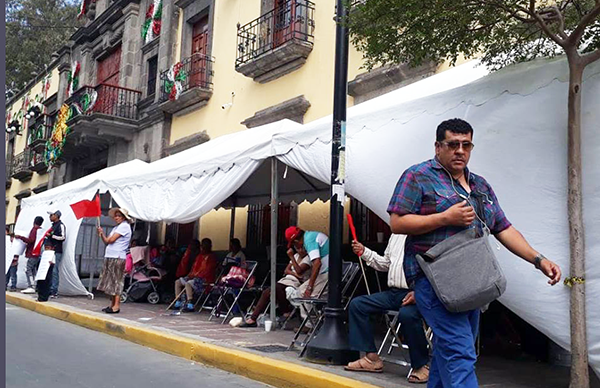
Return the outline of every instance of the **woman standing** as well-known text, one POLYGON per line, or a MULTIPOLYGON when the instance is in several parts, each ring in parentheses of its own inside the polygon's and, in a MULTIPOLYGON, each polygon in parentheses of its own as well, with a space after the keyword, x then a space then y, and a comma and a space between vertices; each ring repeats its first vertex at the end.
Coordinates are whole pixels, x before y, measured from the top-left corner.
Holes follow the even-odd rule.
POLYGON ((104 308, 103 311, 109 314, 115 314, 120 312, 120 296, 123 289, 124 282, 126 255, 129 248, 132 232, 129 223, 133 221, 129 216, 127 210, 120 208, 113 208, 109 210, 109 215, 117 224, 111 231, 108 238, 101 227, 96 228, 100 237, 106 245, 105 258, 99 284, 98 289, 104 292, 111 297, 111 306, 104 308))

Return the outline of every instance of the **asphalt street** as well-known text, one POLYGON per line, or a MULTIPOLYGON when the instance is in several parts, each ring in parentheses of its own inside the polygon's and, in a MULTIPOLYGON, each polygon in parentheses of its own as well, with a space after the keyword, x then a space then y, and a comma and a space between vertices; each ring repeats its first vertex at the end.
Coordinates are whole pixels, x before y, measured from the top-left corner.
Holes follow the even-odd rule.
POLYGON ((269 386, 249 379, 198 364, 97 332, 93 331, 7 304, 6 309, 6 387, 13 388, 80 388, 139 388, 165 387, 176 388, 200 387, 241 388, 268 388, 269 386))

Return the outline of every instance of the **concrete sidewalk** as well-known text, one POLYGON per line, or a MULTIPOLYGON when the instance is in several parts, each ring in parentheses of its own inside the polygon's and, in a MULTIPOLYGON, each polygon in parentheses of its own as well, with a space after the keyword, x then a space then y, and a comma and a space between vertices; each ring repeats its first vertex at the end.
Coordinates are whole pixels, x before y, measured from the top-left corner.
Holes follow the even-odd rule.
MULTIPOLYGON (((144 303, 127 303, 122 306, 121 313, 117 315, 106 315, 100 310, 108 305, 108 300, 101 295, 93 300, 82 297, 61 297, 53 302, 37 303, 33 297, 15 293, 6 293, 7 302, 56 318, 109 334, 162 351, 219 368, 279 387, 342 388, 350 387, 381 388, 415 387, 424 385, 409 384, 405 379, 409 369, 389 363, 385 364, 385 372, 380 374, 356 373, 344 371, 343 367, 312 364, 299 359, 297 351, 286 351, 294 332, 281 330, 268 333, 261 329, 247 329, 235 328, 207 320, 208 314, 188 313, 174 316, 165 310, 166 305, 152 305, 144 303)), ((510 361, 497 358, 482 357, 478 363, 477 372, 481 387, 525 388, 560 388, 568 386, 569 373, 568 369, 530 361, 510 361)))

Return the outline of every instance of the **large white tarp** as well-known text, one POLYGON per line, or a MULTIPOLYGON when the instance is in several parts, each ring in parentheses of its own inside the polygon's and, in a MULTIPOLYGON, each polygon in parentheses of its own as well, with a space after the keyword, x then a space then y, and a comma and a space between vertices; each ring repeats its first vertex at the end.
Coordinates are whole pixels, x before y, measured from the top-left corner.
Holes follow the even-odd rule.
MULTIPOLYGON (((40 216, 44 218, 43 230, 48 230, 51 225, 47 212, 58 210, 62 212, 61 221, 65 224, 67 235, 63 248, 63 257, 59 269, 60 284, 58 292, 62 295, 85 295, 89 294, 81 282, 78 275, 75 260, 75 252, 77 237, 82 220, 77 220, 69 205, 83 200, 91 200, 97 192, 106 193, 106 182, 124 175, 132 174, 143 169, 148 163, 138 160, 133 160, 128 162, 113 166, 23 200, 21 211, 15 226, 15 233, 28 236, 36 216, 40 216)), ((27 285, 25 271, 27 260, 22 256, 19 260, 18 277, 18 287, 24 289, 27 285)))
MULTIPOLYGON (((387 103, 380 109, 360 109, 361 105, 349 109, 346 138, 346 192, 361 201, 385 220, 389 219, 386 209, 397 180, 405 169, 434 156, 435 129, 442 120, 457 117, 464 118, 473 125, 475 146, 469 166, 473 172, 484 176, 493 187, 508 218, 533 246, 560 265, 565 276, 569 276, 569 231, 567 215, 567 109, 568 69, 565 59, 535 61, 507 68, 464 86, 426 97, 397 104, 387 103)), ((600 251, 600 198, 597 194, 600 188, 600 62, 587 68, 584 76, 582 113, 584 221, 586 230, 586 278, 587 322, 590 362, 596 372, 600 373, 600 293, 600 251)), ((500 301, 567 350, 570 346, 569 303, 569 289, 561 284, 550 288, 545 277, 530 265, 501 248, 497 254, 508 279, 508 288, 500 301)), ((327 182, 330 173, 331 121, 330 117, 307 125, 300 131, 276 135, 273 140, 274 151, 285 164, 327 182)))
POLYGON ((150 164, 144 173, 106 182, 112 197, 136 218, 148 221, 160 221, 184 223, 194 221, 216 207, 238 190, 272 153, 271 140, 274 133, 284 133, 301 129, 301 125, 289 120, 283 120, 279 122, 223 136, 150 164))

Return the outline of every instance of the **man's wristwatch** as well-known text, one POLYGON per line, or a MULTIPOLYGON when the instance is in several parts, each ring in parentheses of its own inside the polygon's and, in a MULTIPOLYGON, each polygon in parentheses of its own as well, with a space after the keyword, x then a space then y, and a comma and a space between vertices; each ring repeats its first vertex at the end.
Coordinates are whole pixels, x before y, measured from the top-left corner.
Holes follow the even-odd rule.
POLYGON ((544 255, 540 253, 534 259, 534 263, 533 261, 534 266, 538 269, 541 269, 541 264, 542 260, 547 259, 544 255))

